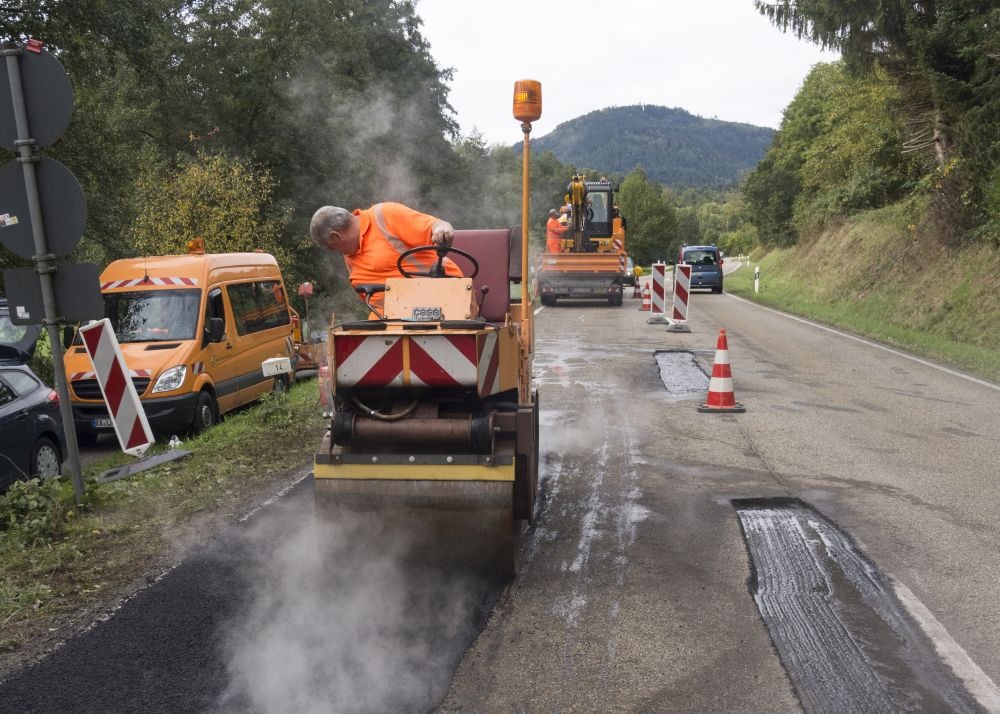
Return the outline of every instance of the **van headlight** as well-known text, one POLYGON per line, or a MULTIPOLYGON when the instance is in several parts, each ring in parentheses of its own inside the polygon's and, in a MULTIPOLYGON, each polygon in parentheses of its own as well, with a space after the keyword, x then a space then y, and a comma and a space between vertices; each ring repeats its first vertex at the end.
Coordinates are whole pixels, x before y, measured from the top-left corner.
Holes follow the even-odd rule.
POLYGON ((180 388, 183 383, 186 376, 186 365, 180 365, 169 369, 162 373, 156 382, 152 390, 152 393, 171 391, 180 388))

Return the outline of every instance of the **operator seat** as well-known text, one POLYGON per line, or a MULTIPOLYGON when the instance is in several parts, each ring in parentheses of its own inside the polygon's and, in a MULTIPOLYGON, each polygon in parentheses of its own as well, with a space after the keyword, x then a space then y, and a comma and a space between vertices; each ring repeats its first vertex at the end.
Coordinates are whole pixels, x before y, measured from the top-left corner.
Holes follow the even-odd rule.
MULTIPOLYGON (((474 256, 479 264, 479 274, 472 280, 477 299, 481 301, 480 316, 487 322, 502 323, 509 311, 510 297, 511 228, 503 229, 455 230, 454 235, 453 246, 474 256), (481 290, 484 285, 490 289, 483 300, 481 290)), ((455 262, 467 276, 472 273, 472 265, 468 260, 457 254, 452 254, 448 257, 455 262)))

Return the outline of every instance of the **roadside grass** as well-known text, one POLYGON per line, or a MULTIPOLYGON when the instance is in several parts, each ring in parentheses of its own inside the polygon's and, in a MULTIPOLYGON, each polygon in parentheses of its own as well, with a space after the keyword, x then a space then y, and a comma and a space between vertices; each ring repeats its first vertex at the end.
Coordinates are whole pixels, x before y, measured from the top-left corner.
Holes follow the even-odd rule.
MULTIPOLYGON (((75 508, 71 486, 66 478, 47 484, 21 482, 0 498, 0 676, 44 650, 44 643, 86 624, 112 600, 125 597, 180 559, 189 548, 230 524, 288 483, 310 462, 325 427, 317 402, 317 386, 315 380, 296 383, 286 395, 269 394, 255 405, 230 415, 219 425, 180 445, 193 455, 112 483, 96 483, 99 473, 133 459, 120 453, 87 467, 85 504, 75 508)), ((164 451, 165 445, 157 443, 149 453, 164 451)))
POLYGON ((1000 381, 1000 251, 989 245, 945 246, 923 231, 913 216, 913 208, 903 205, 872 212, 792 248, 757 251, 745 267, 726 277, 726 291, 756 302, 851 332, 992 380, 1000 381), (760 293, 753 293, 753 273, 759 264, 761 273, 760 293))

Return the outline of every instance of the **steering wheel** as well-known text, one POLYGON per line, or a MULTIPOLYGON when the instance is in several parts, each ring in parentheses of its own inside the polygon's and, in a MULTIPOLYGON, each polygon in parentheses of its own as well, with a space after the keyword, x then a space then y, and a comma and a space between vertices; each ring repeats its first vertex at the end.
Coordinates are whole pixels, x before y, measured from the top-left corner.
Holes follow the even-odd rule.
POLYGON ((451 252, 457 253, 470 261, 473 266, 472 274, 464 277, 475 278, 479 271, 479 265, 477 260, 470 254, 462 250, 452 247, 432 245, 425 245, 409 249, 400 254, 396 266, 401 275, 407 278, 422 277, 442 278, 457 277, 448 275, 444 270, 443 259, 451 252), (403 265, 403 260, 417 252, 436 251, 438 259, 435 265, 431 266, 429 270, 421 272, 407 270, 403 265))

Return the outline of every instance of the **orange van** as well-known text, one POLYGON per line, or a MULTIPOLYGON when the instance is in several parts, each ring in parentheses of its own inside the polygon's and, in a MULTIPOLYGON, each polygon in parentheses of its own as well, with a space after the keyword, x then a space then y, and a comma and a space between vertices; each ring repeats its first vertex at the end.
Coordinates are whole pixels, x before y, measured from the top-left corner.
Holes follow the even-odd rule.
MULTIPOLYGON (((200 431, 216 423, 220 415, 289 383, 294 375, 264 376, 261 363, 272 357, 288 357, 294 366, 293 314, 275 257, 264 253, 203 254, 196 246, 190 254, 117 260, 106 267, 100 278, 106 313, 114 329, 128 369, 154 433, 166 435, 200 431)), ((65 362, 76 429, 81 444, 93 443, 101 433, 114 433, 89 357, 78 341, 66 351, 65 362)))

